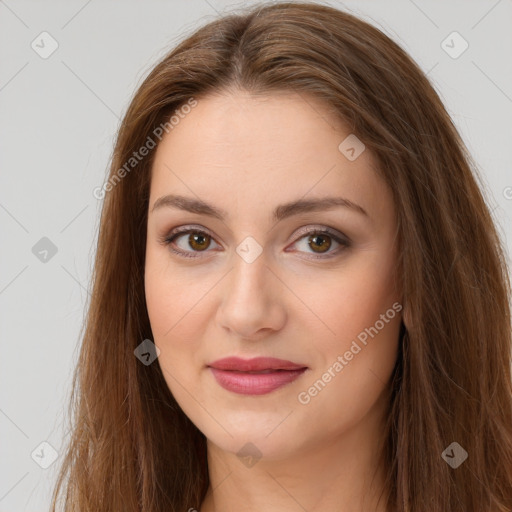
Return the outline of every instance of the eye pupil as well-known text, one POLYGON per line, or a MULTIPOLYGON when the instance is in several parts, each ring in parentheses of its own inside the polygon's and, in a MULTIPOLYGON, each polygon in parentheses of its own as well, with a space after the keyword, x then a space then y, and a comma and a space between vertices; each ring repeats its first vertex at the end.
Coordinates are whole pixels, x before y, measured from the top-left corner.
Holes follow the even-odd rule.
POLYGON ((195 233, 197 234, 190 234, 189 237, 189 245, 194 249, 200 250, 203 249, 207 248, 209 244, 209 238, 211 238, 207 235, 199 234, 195 233), (199 243, 199 247, 195 244, 199 243))
POLYGON ((311 248, 315 251, 315 247, 314 244, 318 244, 320 246, 321 250, 315 252, 325 252, 329 249, 331 245, 330 238, 329 236, 321 235, 314 235, 309 237, 308 243, 311 248), (312 240, 316 241, 312 243, 312 240), (317 240, 321 240, 318 243, 317 240), (327 242, 325 241, 328 240, 327 242))

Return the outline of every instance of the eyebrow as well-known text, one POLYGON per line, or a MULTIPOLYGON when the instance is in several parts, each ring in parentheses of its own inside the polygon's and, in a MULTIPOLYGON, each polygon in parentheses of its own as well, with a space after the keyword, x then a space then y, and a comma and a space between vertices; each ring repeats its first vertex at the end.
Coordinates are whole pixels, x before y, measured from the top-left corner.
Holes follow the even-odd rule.
MULTIPOLYGON (((301 199, 293 201, 277 206, 272 213, 272 218, 273 222, 277 222, 289 217, 303 213, 328 210, 337 207, 343 207, 348 208, 369 218, 369 216, 365 209, 359 205, 347 199, 339 197, 322 197, 324 198, 306 199, 308 200, 301 199)), ((163 207, 174 208, 197 214, 210 216, 222 221, 229 216, 226 211, 201 200, 184 196, 171 194, 163 196, 156 200, 151 210, 153 212, 163 207)))

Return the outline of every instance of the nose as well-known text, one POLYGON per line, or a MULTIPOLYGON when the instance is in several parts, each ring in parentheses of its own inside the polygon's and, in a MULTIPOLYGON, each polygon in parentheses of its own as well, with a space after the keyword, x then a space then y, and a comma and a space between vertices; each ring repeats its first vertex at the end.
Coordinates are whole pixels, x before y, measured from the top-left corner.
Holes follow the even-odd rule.
POLYGON ((263 253, 255 260, 249 263, 237 255, 234 258, 234 266, 224 281, 221 291, 222 297, 217 313, 217 320, 222 328, 231 332, 232 336, 250 340, 257 340, 281 329, 285 323, 287 317, 286 310, 283 300, 287 289, 276 275, 276 271, 269 267, 263 253))

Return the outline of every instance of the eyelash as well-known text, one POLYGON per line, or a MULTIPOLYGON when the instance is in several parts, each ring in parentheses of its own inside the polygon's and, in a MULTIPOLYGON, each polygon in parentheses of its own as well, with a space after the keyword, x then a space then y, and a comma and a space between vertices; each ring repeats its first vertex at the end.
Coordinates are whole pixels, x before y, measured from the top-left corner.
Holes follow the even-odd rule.
MULTIPOLYGON (((213 239, 214 239, 212 235, 206 231, 188 226, 170 232, 159 240, 161 244, 168 246, 171 252, 185 258, 197 258, 201 256, 193 256, 192 253, 210 252, 208 251, 184 251, 175 249, 171 244, 180 236, 186 234, 195 234, 206 235, 213 239)), ((307 257, 314 260, 327 259, 334 257, 347 248, 350 247, 350 243, 348 239, 340 237, 335 232, 328 228, 315 228, 301 233, 301 235, 294 244, 303 238, 314 235, 327 235, 342 246, 327 256, 317 255, 307 257)))

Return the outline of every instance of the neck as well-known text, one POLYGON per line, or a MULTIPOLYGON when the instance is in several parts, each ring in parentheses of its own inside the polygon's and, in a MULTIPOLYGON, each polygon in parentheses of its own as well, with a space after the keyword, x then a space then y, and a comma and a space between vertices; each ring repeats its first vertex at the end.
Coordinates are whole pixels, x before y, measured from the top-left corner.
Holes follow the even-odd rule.
POLYGON ((207 447, 210 485, 201 508, 201 512, 297 511, 348 512, 387 512, 384 482, 387 468, 379 454, 386 435, 383 425, 383 420, 389 412, 385 392, 367 415, 342 433, 334 433, 312 441, 298 449, 292 455, 269 459, 262 456, 254 465, 246 465, 233 453, 224 451, 208 440, 207 447))

